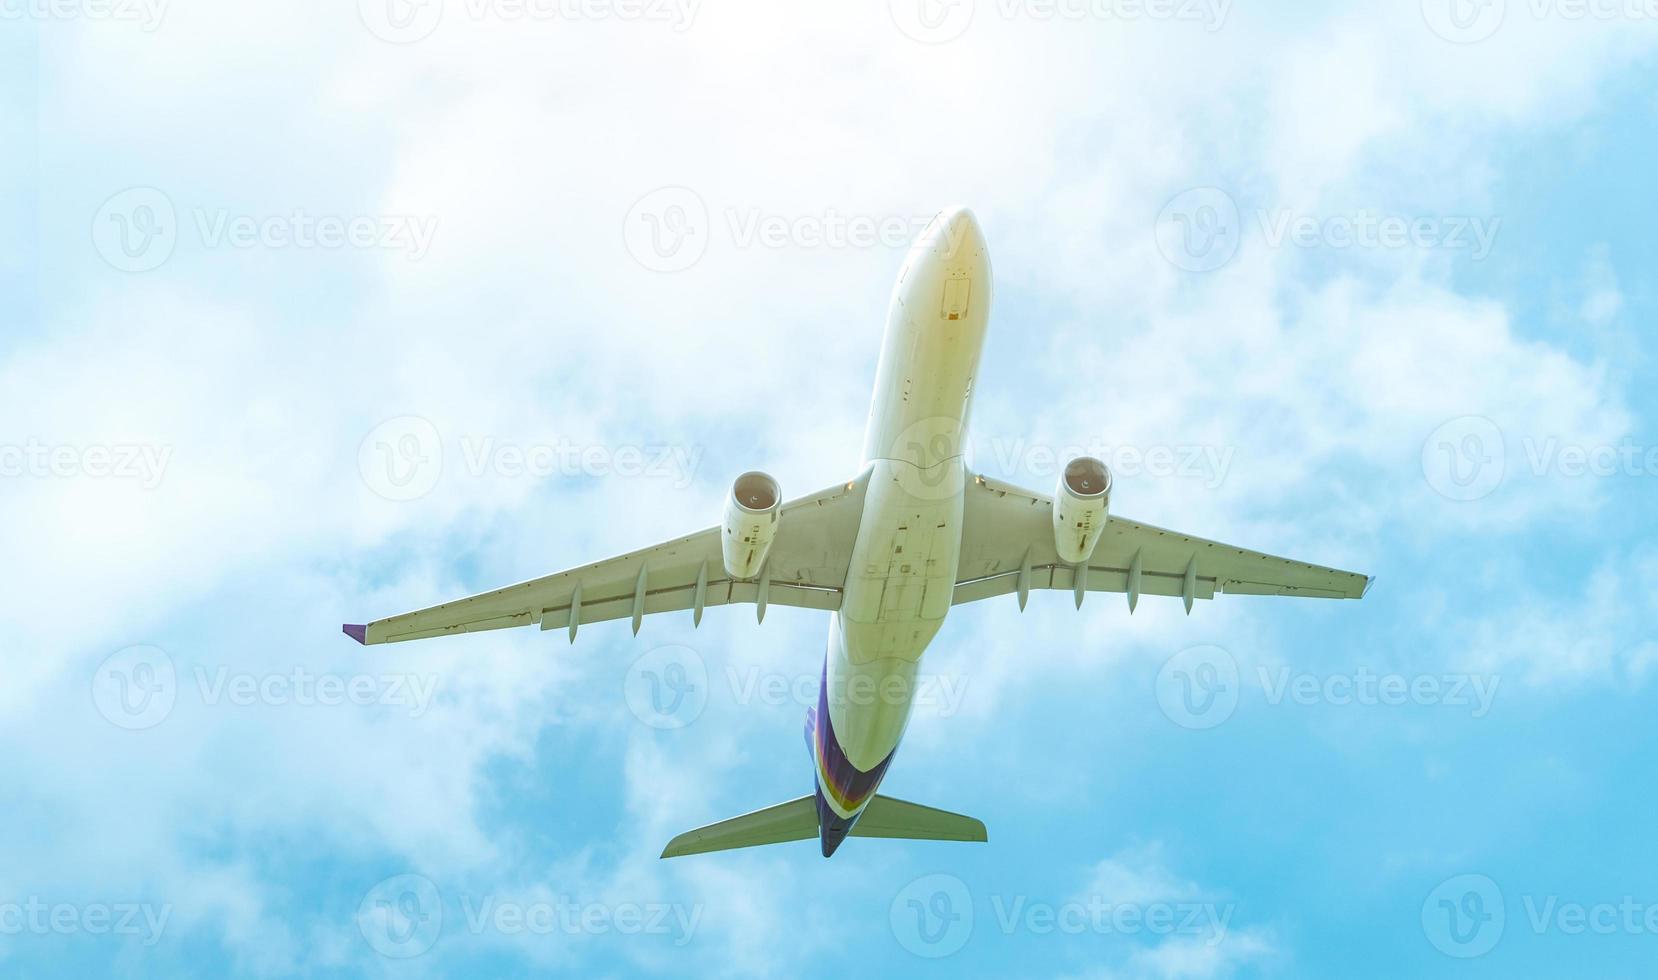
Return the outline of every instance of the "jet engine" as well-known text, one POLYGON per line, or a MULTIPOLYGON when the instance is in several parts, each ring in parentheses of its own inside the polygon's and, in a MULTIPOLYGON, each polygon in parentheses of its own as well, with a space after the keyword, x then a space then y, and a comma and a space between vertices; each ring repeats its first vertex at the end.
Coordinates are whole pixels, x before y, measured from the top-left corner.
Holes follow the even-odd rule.
POLYGON ((1083 564, 1089 560, 1101 536, 1108 518, 1109 498, 1112 482, 1110 471, 1102 461, 1089 457, 1080 457, 1067 464, 1059 479, 1054 498, 1052 513, 1056 550, 1061 560, 1072 565, 1083 564))
POLYGON ((775 479, 763 472, 752 471, 743 474, 735 480, 726 504, 722 526, 722 550, 725 570, 733 579, 749 579, 755 577, 763 567, 779 523, 781 499, 780 487, 775 479))

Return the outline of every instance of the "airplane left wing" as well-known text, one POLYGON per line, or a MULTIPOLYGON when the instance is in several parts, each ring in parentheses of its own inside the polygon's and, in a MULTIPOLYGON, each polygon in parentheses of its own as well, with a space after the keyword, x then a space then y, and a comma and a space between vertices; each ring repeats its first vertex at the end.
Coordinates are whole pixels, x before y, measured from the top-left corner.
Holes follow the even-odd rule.
POLYGON ((1217 593, 1360 599, 1374 581, 1368 576, 1251 551, 1110 515, 1090 560, 1080 568, 1060 560, 1055 546, 1050 497, 977 475, 969 483, 964 507, 962 552, 953 603, 958 604, 1018 592, 1022 608, 1030 589, 1072 590, 1079 607, 1086 592, 1125 592, 1132 611, 1141 595, 1181 596, 1189 613, 1195 599, 1213 599, 1217 593))
POLYGON ((342 630, 362 644, 376 644, 537 624, 544 630, 567 627, 572 642, 580 624, 630 618, 636 634, 645 615, 689 609, 699 624, 704 607, 743 602, 755 602, 761 620, 768 604, 829 610, 839 608, 867 484, 868 473, 855 480, 784 504, 767 562, 757 577, 741 581, 726 575, 722 559, 721 528, 717 526, 665 543, 548 576, 361 625, 347 624, 342 630))

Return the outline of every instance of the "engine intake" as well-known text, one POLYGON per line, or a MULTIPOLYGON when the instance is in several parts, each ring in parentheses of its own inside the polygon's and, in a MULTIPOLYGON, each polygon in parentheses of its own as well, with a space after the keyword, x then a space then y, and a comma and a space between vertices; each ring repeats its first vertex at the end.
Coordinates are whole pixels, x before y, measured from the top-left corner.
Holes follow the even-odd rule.
POLYGON ((751 470, 735 479, 726 504, 722 525, 722 556, 726 573, 736 579, 751 579, 759 573, 764 564, 775 536, 780 516, 781 494, 778 482, 766 473, 751 470))
POLYGON ((1061 560, 1073 565, 1083 564, 1089 560, 1102 534, 1108 518, 1109 498, 1112 482, 1110 471, 1102 461, 1091 457, 1080 457, 1067 464, 1058 481, 1052 513, 1056 550, 1061 560))

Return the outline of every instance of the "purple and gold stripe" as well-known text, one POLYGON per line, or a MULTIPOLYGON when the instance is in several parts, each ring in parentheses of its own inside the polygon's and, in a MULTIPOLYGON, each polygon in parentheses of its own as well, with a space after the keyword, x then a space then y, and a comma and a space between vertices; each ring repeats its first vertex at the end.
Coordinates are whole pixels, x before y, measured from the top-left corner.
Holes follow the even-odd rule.
POLYGON ((838 813, 857 814, 873 795, 892 759, 891 752, 870 771, 860 770, 847 759, 834 732, 827 697, 827 662, 825 664, 816 716, 814 755, 818 771, 818 781, 821 793, 838 813))

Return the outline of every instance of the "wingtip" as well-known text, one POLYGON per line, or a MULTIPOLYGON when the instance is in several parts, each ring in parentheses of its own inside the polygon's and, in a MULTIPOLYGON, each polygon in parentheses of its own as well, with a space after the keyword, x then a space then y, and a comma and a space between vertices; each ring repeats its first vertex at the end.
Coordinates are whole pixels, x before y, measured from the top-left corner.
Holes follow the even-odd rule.
POLYGON ((1360 597, 1362 599, 1368 596, 1368 594, 1376 581, 1376 576, 1368 576, 1360 597))
POLYGON ((362 645, 366 645, 366 625, 356 624, 342 624, 342 632, 353 639, 358 643, 362 645))
POLYGON ((688 843, 685 839, 688 835, 682 834, 670 840, 664 847, 659 859, 668 859, 685 855, 691 853, 687 848, 688 843))

